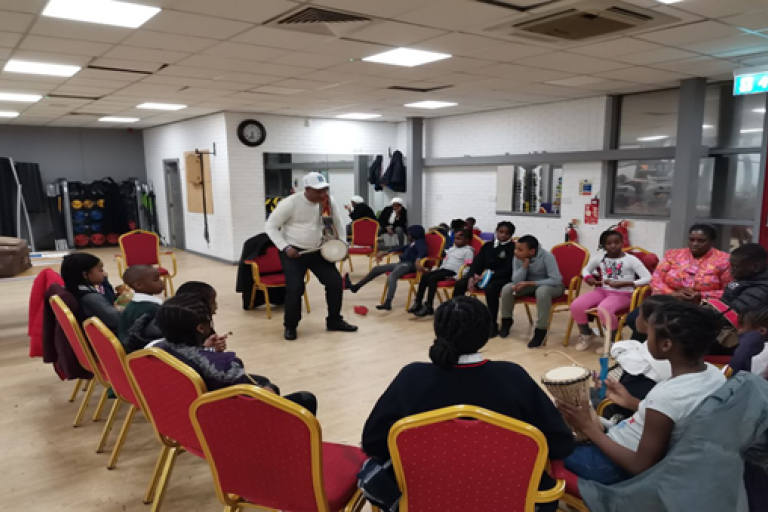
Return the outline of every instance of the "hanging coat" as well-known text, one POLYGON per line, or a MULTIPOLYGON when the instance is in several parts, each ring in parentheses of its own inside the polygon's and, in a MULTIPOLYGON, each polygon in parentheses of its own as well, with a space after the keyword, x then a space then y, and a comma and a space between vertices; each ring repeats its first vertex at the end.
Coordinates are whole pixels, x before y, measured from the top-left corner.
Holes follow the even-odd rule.
POLYGON ((382 155, 377 155, 374 161, 371 165, 369 169, 368 180, 369 184, 373 185, 376 191, 381 191, 382 187, 380 181, 381 180, 383 157, 382 155))
POLYGON ((81 313, 77 299, 61 285, 53 284, 45 291, 45 304, 43 320, 43 340, 44 362, 53 363, 56 372, 62 380, 85 379, 89 380, 93 378, 92 373, 84 369, 80 364, 63 330, 60 326, 48 301, 53 295, 58 295, 70 309, 80 325, 84 320, 81 313))
MULTIPOLYGON (((243 248, 239 262, 236 284, 236 292, 242 293, 242 299, 243 309, 247 310, 249 308, 254 281, 252 275, 252 267, 244 262, 255 258, 266 253, 267 249, 274 246, 274 244, 266 233, 262 233, 249 239, 243 244, 243 248)), ((273 304, 284 304, 285 288, 275 288, 270 291, 270 302, 273 304)), ((265 303, 263 291, 257 290, 257 295, 254 301, 254 308, 265 303)))
POLYGON ((406 166, 405 166, 402 153, 398 150, 393 153, 389 166, 382 176, 380 181, 382 185, 385 185, 395 192, 406 192, 406 166))
POLYGON ((64 285, 64 281, 58 273, 50 268, 46 268, 35 278, 30 295, 29 304, 29 310, 28 333, 30 340, 30 346, 29 357, 43 357, 44 353, 43 346, 43 325, 44 311, 46 304, 46 292, 52 284, 64 285))

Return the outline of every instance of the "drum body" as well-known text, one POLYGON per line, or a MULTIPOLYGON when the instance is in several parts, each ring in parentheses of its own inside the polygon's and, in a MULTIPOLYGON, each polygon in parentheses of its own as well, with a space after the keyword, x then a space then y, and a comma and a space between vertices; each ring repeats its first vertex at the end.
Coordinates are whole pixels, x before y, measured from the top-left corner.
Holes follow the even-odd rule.
MULTIPOLYGON (((558 401, 575 406, 581 405, 585 405, 589 407, 592 418, 597 424, 601 424, 591 404, 590 396, 591 376, 591 372, 587 369, 583 367, 575 365, 555 368, 545 373, 541 380, 553 397, 558 401)), ((576 441, 585 441, 589 439, 580 431, 571 426, 575 434, 576 441)))
POLYGON ((341 240, 337 239, 332 239, 324 242, 320 247, 320 251, 323 258, 332 263, 337 263, 347 258, 349 253, 349 248, 347 244, 341 240))

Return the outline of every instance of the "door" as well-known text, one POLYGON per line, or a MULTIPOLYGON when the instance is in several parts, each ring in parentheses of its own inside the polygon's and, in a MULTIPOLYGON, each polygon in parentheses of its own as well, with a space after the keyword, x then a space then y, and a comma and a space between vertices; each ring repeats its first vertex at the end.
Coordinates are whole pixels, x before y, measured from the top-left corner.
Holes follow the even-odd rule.
POLYGON ((166 196, 168 207, 169 242, 172 247, 180 249, 185 249, 185 239, 183 205, 183 200, 179 162, 178 160, 163 160, 166 185, 166 196))

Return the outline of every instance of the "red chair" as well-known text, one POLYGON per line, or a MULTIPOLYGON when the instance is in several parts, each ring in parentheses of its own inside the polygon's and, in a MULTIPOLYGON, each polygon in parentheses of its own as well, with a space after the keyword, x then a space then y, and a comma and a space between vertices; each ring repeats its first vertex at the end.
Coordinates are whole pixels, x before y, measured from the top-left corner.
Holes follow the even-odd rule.
POLYGON ((296 511, 320 511, 329 512, 361 510, 364 503, 361 493, 357 489, 357 474, 367 456, 357 447, 323 442, 320 425, 315 416, 300 406, 254 385, 237 385, 206 394, 195 401, 190 410, 191 420, 212 472, 218 497, 230 512, 249 507, 296 511))
POLYGON ((550 473, 552 477, 565 482, 565 493, 560 500, 579 512, 589 512, 589 510, 583 501, 578 488, 578 477, 574 474, 565 469, 563 461, 550 461, 550 473))
MULTIPOLYGON (((427 256, 420 261, 421 266, 425 268, 430 268, 438 266, 442 260, 442 257, 445 244, 445 239, 439 232, 433 231, 427 233, 425 238, 428 248, 427 256)), ((412 300, 422 276, 422 272, 418 271, 416 272, 407 274, 401 277, 399 281, 405 281, 409 283, 409 289, 406 307, 406 311, 410 308, 412 300)), ((388 280, 384 286, 381 299, 382 304, 385 300, 388 289, 388 280)), ((389 264, 392 254, 391 253, 386 260, 389 264)), ((387 275, 392 274, 389 271, 387 275)))
MULTIPOLYGON (((352 235, 348 258, 350 267, 350 271, 354 272, 352 260, 352 255, 363 255, 368 256, 369 262, 369 272, 372 268, 374 259, 378 251, 378 234, 380 226, 378 222, 374 219, 366 218, 356 220, 352 224, 352 235)), ((343 274, 344 260, 340 261, 340 273, 343 274)))
MULTIPOLYGON (((276 247, 272 246, 266 250, 265 254, 254 259, 245 261, 245 263, 250 265, 252 270, 253 285, 251 293, 251 300, 249 305, 249 309, 253 309, 257 290, 261 290, 264 294, 267 318, 271 320, 271 306, 269 298, 269 288, 284 288, 286 284, 285 276, 279 254, 279 250, 276 247)), ((304 300, 308 315, 310 312, 310 305, 307 293, 305 288, 304 295, 304 300)), ((309 270, 305 278, 305 287, 309 280, 309 270)))
POLYGON ((160 510, 177 457, 185 451, 203 459, 204 456, 189 418, 189 408, 196 399, 208 391, 201 377, 191 368, 161 349, 150 348, 135 352, 127 356, 128 375, 137 393, 141 409, 151 423, 162 447, 143 503, 152 503, 151 511, 156 512, 160 510))
MULTIPOLYGON (((73 427, 80 427, 83 417, 89 403, 96 384, 101 384, 104 389, 92 421, 98 421, 105 405, 110 384, 102 366, 93 353, 90 345, 84 336, 81 327, 71 311, 60 297, 52 296, 49 301, 55 316, 79 362, 82 367, 93 374, 94 378, 88 382, 84 395, 74 421, 73 427)), ((99 445, 101 448, 106 440, 107 430, 102 435, 99 445)))
MULTIPOLYGON (((548 321, 548 330, 555 312, 570 312, 570 304, 580 295, 582 280, 582 271, 589 261, 590 252, 584 247, 571 241, 554 246, 550 251, 555 258, 562 277, 566 293, 560 297, 554 299, 548 321)), ((525 305, 526 312, 530 323, 534 324, 530 308, 531 305, 536 305, 536 298, 532 296, 524 296, 516 299, 516 303, 521 303, 525 305)), ((564 344, 566 346, 574 324, 572 316, 570 316, 564 344)))
MULTIPOLYGON (((122 345, 100 319, 94 317, 87 320, 84 325, 85 332, 108 377, 116 397, 104 428, 107 436, 113 427, 118 411, 123 404, 128 404, 129 408, 108 464, 106 469, 114 469, 137 410, 141 409, 138 399, 131 384, 125 360, 126 356, 122 345)), ((101 452, 104 447, 103 443, 96 452, 101 452)), ((102 441, 106 443, 106 436, 102 441)))
MULTIPOLYGON (((440 296, 440 292, 441 290, 446 301, 450 299, 452 292, 449 295, 449 290, 453 290, 455 288, 456 282, 464 277, 464 273, 467 269, 468 265, 464 265, 460 269, 456 277, 438 283, 438 291, 437 296, 442 302, 443 300, 440 296)), ((475 256, 477 256, 485 242, 479 236, 475 235, 472 241, 472 245, 475 256)))
POLYGON ((168 251, 160 252, 160 239, 155 233, 139 230, 135 230, 118 237, 122 255, 116 256, 118 267, 118 272, 122 279, 124 263, 126 269, 135 265, 144 265, 157 266, 165 285, 165 296, 174 296, 173 278, 177 273, 177 263, 174 252, 168 251), (172 272, 161 265, 160 255, 170 256, 172 260, 172 272))
POLYGON ((566 482, 558 481, 553 489, 538 491, 541 476, 547 464, 548 449, 544 435, 536 428, 520 421, 474 406, 459 405, 404 418, 396 423, 390 431, 388 443, 397 480, 402 493, 400 508, 401 512, 415 511, 424 512, 452 510, 479 511, 492 511, 511 510, 533 512, 537 503, 557 501, 563 494, 566 482))

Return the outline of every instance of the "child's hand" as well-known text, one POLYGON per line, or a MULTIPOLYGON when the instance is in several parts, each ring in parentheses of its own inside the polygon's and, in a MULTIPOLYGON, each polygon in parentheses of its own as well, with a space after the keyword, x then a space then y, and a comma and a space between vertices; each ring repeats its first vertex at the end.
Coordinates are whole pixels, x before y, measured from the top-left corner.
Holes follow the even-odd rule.
POLYGON ((226 333, 225 335, 219 336, 217 335, 215 340, 214 343, 214 347, 217 352, 222 352, 226 351, 227 347, 227 340, 228 336, 226 333))
POLYGON ((216 344, 217 335, 213 335, 209 336, 205 341, 203 345, 206 348, 214 348, 216 344))
POLYGON ((607 380, 607 388, 606 397, 614 403, 620 406, 628 409, 632 409, 633 404, 637 400, 633 397, 632 397, 623 385, 617 381, 611 380, 607 380))
POLYGON ((601 283, 599 283, 594 276, 589 276, 585 278, 585 282, 590 286, 596 286, 601 283))
POLYGON ((556 405, 567 422, 572 426, 588 435, 589 430, 597 425, 592 418, 589 405, 585 403, 575 406, 565 403, 557 401, 556 405))

